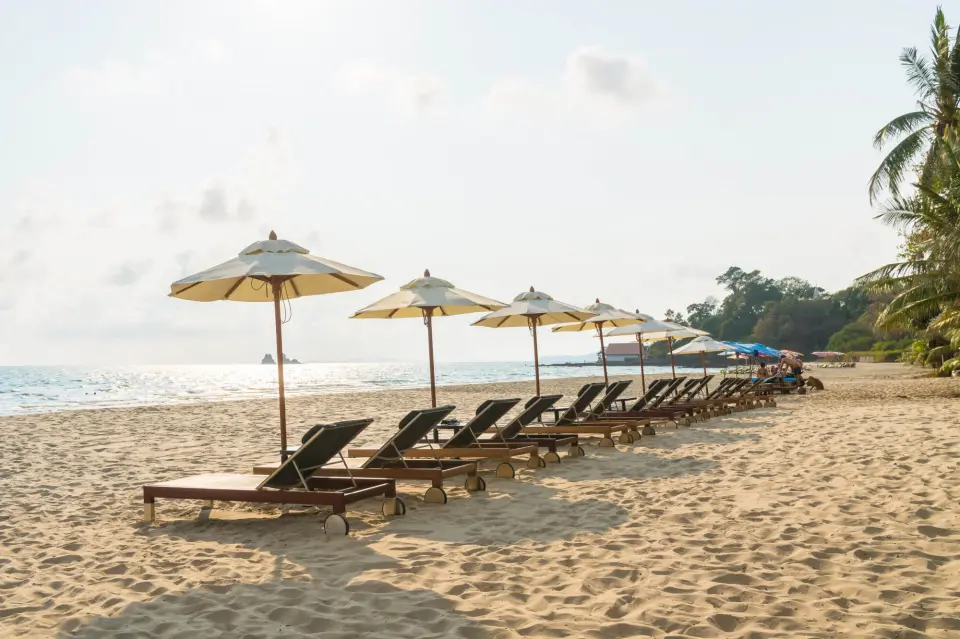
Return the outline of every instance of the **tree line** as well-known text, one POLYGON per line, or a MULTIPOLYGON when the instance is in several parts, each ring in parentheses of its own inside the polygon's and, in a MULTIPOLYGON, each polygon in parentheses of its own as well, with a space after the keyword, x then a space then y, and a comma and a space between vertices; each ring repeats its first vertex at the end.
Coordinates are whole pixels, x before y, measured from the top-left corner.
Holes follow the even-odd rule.
POLYGON ((776 348, 792 350, 807 354, 826 350, 846 352, 872 351, 879 360, 897 356, 912 340, 901 331, 878 331, 873 328, 884 299, 855 286, 831 294, 799 277, 775 279, 764 276, 757 270, 747 271, 734 265, 715 279, 728 293, 721 301, 711 295, 701 302, 687 306, 685 313, 668 308, 665 314, 666 319, 706 331, 722 341, 757 342, 776 348))

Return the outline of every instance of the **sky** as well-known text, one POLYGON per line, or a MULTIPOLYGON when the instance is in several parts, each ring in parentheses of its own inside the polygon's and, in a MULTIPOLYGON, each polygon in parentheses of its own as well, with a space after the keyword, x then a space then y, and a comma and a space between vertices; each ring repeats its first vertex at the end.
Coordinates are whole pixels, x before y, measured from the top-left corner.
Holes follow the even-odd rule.
MULTIPOLYGON (((0 364, 170 364, 255 362, 275 347, 271 304, 196 303, 166 298, 171 282, 229 259, 272 230, 324 257, 381 274, 386 280, 361 291, 294 300, 284 332, 287 355, 310 361, 424 361, 427 337, 419 320, 349 320, 348 315, 429 270, 461 288, 507 302, 531 285, 563 302, 584 306, 596 300, 658 316, 721 292, 714 279, 732 264, 776 277, 795 275, 831 291, 894 257, 899 238, 873 218, 866 185, 881 156, 871 145, 875 130, 916 103, 897 60, 903 46, 925 48, 936 4, 912 0, 781 3, 754 1, 541 0, 484 2, 259 0, 39 1, 0 3, 0 287, 0 364)), ((436 356, 441 361, 526 360, 532 350, 527 330, 476 328, 470 315, 435 322, 436 356)), ((544 355, 595 352, 596 338, 567 333, 540 336, 544 355)), ((948 20, 960 9, 946 5, 948 20)))

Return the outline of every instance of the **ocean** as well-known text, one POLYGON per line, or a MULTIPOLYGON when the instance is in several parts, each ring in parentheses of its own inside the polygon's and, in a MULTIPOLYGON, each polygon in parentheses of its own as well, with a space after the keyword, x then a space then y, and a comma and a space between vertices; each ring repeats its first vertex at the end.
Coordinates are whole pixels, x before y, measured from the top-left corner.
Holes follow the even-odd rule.
MULTIPOLYGON (((76 366, 0 367, 0 415, 14 415, 69 410, 176 404, 200 402, 272 398, 277 396, 277 373, 275 365, 236 365, 122 366, 76 366)), ((428 369, 426 363, 312 363, 284 367, 287 395, 302 395, 376 391, 386 389, 425 387, 429 385, 428 369)), ((470 363, 437 363, 437 385, 449 385, 532 380, 535 374, 530 362, 474 362, 470 363)), ((541 379, 552 379, 603 375, 601 366, 541 367, 541 379)), ((613 375, 640 375, 639 367, 616 366, 610 369, 613 375)), ((669 373, 670 368, 652 366, 645 369, 648 374, 669 373)), ((695 375, 700 369, 678 369, 695 375)))

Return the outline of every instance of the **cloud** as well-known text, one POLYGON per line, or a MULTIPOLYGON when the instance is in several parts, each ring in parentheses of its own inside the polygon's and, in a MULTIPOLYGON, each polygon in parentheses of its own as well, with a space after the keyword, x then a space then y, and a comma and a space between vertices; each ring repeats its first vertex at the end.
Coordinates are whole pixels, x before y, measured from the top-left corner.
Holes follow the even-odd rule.
POLYGON ((380 97, 393 106, 405 110, 417 112, 425 112, 437 109, 444 93, 444 84, 437 76, 424 73, 411 73, 369 64, 357 64, 343 70, 338 77, 338 84, 342 91, 351 95, 374 95, 380 97))
POLYGON ((194 195, 176 197, 166 194, 155 208, 156 228, 164 234, 175 234, 184 223, 195 223, 198 218, 205 222, 216 224, 235 222, 249 222, 255 219, 258 211, 276 205, 299 179, 299 174, 294 158, 290 141, 281 130, 269 125, 264 139, 250 147, 243 155, 239 166, 230 171, 208 179, 194 195))
POLYGON ((228 217, 225 188, 221 185, 215 185, 204 190, 201 196, 201 203, 199 209, 199 216, 204 219, 213 221, 224 220, 228 217))
POLYGON ((226 46, 218 40, 214 39, 210 39, 198 43, 198 48, 204 58, 209 62, 213 64, 217 64, 225 62, 229 58, 230 53, 226 46))
POLYGON ((94 66, 68 69, 65 76, 65 82, 68 88, 76 92, 110 98, 160 95, 164 89, 165 81, 154 68, 138 67, 122 61, 106 60, 94 66))
POLYGON ((639 57, 621 56, 608 53, 597 47, 585 47, 577 50, 568 59, 565 74, 565 81, 572 92, 590 98, 605 101, 626 108, 635 108, 655 101, 661 94, 659 83, 650 72, 645 60, 639 57))
POLYGON ((118 266, 108 278, 110 283, 116 286, 129 286, 138 282, 148 273, 152 266, 152 260, 129 260, 118 266))
POLYGON ((484 107, 487 112, 498 117, 523 116, 555 118, 585 117, 606 122, 620 122, 628 119, 640 111, 658 104, 665 96, 665 90, 661 82, 650 70, 646 61, 642 57, 614 54, 597 47, 581 47, 569 55, 558 83, 551 86, 517 78, 505 79, 495 84, 486 96, 484 107))
POLYGON ((184 83, 187 74, 196 70, 225 63, 229 58, 229 51, 223 43, 215 39, 208 39, 174 50, 144 52, 140 60, 131 61, 108 58, 90 65, 69 67, 63 74, 63 84, 70 93, 109 99, 153 97, 168 94, 184 83))

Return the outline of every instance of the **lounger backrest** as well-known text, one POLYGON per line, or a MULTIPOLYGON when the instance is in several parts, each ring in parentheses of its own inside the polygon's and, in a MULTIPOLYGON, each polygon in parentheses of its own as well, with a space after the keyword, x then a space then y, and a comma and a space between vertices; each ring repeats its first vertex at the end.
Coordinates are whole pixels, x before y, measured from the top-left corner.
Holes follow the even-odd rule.
POLYGON ((536 396, 527 402, 524 410, 499 431, 499 435, 496 439, 511 439, 519 435, 522 429, 538 420, 544 412, 562 398, 562 395, 556 395, 536 396))
POLYGON ((738 378, 734 384, 731 384, 726 394, 727 397, 731 397, 742 390, 751 381, 747 378, 738 378))
POLYGON ((659 395, 652 399, 648 408, 657 408, 667 400, 671 398, 680 385, 684 383, 686 377, 679 377, 668 382, 668 383, 659 395))
POLYGON ((326 426, 319 430, 306 442, 302 445, 273 472, 258 485, 258 490, 268 487, 283 488, 302 485, 301 473, 305 479, 315 470, 323 466, 337 455, 362 431, 374 421, 373 419, 363 419, 337 422, 326 426))
POLYGON ((401 459, 404 452, 413 447, 419 442, 442 420, 454 410, 455 406, 448 405, 441 407, 411 411, 401 421, 399 430, 381 446, 379 450, 363 464, 362 468, 377 468, 402 464, 401 459))
POLYGON ((607 386, 604 382, 586 384, 582 387, 577 397, 573 403, 556 421, 556 425, 564 425, 576 422, 580 419, 580 415, 586 412, 591 404, 607 386))
POLYGON ((646 393, 635 402, 627 411, 639 411, 646 407, 663 389, 669 382, 669 380, 663 379, 658 379, 651 382, 647 389, 646 393))
POLYGON ((709 382, 713 377, 712 375, 708 375, 698 380, 694 380, 694 384, 693 384, 681 394, 681 401, 686 401, 693 400, 709 382))
POLYGON ((611 409, 614 403, 633 382, 630 380, 620 380, 612 383, 608 386, 605 394, 594 406, 587 415, 586 419, 593 419, 598 418, 611 409))
POLYGON ((469 446, 476 442, 479 436, 491 427, 508 412, 520 402, 519 398, 503 399, 489 400, 481 404, 476 415, 465 425, 456 432, 442 447, 447 448, 455 448, 469 446))
POLYGON ((725 377, 707 396, 708 399, 713 399, 723 397, 725 396, 729 387, 736 382, 735 378, 729 377, 725 377))

